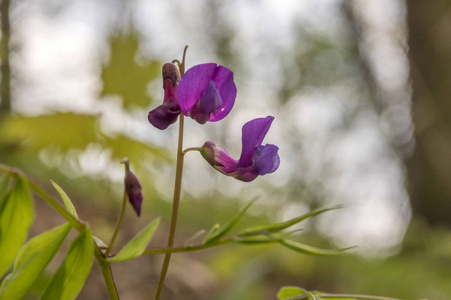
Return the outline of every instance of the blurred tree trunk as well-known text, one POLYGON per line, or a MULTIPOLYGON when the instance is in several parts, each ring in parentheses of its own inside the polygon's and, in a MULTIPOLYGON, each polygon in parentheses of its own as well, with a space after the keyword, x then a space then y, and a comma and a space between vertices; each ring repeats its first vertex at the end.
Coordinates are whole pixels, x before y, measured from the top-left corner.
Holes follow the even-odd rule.
POLYGON ((413 93, 412 97, 413 105, 413 121, 415 125, 416 149, 413 155, 407 159, 407 170, 409 182, 409 186, 414 214, 427 220, 430 224, 451 226, 451 1, 447 0, 426 1, 422 0, 407 0, 409 40, 409 55, 413 93))
POLYGON ((0 68, 1 75, 0 88, 0 113, 5 112, 9 112, 11 108, 11 81, 10 62, 9 58, 10 50, 10 19, 9 15, 10 7, 10 0, 0 0, 0 13, 1 23, 0 27, 1 29, 0 52, 1 67, 0 68))

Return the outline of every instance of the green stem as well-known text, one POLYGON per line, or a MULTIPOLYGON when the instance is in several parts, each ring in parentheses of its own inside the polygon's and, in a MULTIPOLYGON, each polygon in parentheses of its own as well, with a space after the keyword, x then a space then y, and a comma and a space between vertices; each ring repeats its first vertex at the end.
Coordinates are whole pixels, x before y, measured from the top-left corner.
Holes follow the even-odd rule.
POLYGON ((181 77, 184 75, 185 71, 185 60, 186 52, 188 48, 188 45, 186 45, 184 49, 182 61, 181 63, 178 59, 175 59, 171 62, 173 63, 177 63, 177 65, 178 65, 181 77))
MULTIPOLYGON (((116 240, 125 214, 127 198, 127 192, 125 184, 124 183, 124 188, 123 199, 119 217, 116 225, 115 230, 105 253, 105 257, 108 257, 113 248, 114 244, 116 240)), ((125 176, 127 176, 127 172, 130 172, 129 161, 129 160, 126 156, 120 163, 124 164, 125 170, 125 176)))
POLYGON ((362 295, 342 294, 320 294, 322 295, 318 295, 322 298, 334 298, 334 299, 338 298, 342 298, 347 299, 352 298, 362 300, 402 300, 398 298, 384 297, 378 296, 362 295))
POLYGON ((105 253, 105 255, 107 258, 113 248, 115 242, 117 238, 125 213, 126 208, 127 196, 125 189, 124 192, 122 204, 120 214, 117 222, 116 227, 110 242, 107 249, 105 253))
MULTIPOLYGON (((339 299, 341 298, 346 299, 365 300, 402 300, 398 298, 383 297, 379 296, 362 295, 344 294, 319 294, 318 296, 325 299, 330 298, 335 299, 339 299)), ((309 297, 306 293, 302 295, 289 298, 294 300, 309 299, 309 297)))
MULTIPOLYGON (((179 123, 179 133, 177 154, 176 175, 175 181, 172 211, 170 228, 167 245, 170 249, 174 243, 178 214, 181 191, 184 155, 183 154, 183 139, 184 117, 181 113, 179 123)), ((155 296, 155 300, 159 300, 164 283, 165 278, 167 273, 171 257, 171 252, 167 252, 164 258, 156 294, 155 296)))
POLYGON ((234 242, 233 238, 230 238, 226 239, 220 240, 212 244, 203 244, 191 246, 182 247, 178 247, 156 248, 152 248, 148 249, 143 252, 143 255, 161 254, 168 253, 172 253, 191 252, 208 249, 220 246, 234 242))
POLYGON ((182 153, 182 155, 185 155, 187 152, 192 151, 199 151, 200 153, 201 149, 202 148, 196 147, 189 147, 191 148, 186 148, 182 153))
MULTIPOLYGON (((178 145, 177 152, 176 173, 174 189, 173 200, 172 212, 171 217, 170 229, 167 246, 170 248, 172 247, 174 243, 178 214, 181 191, 182 178, 184 157, 183 148, 184 115, 180 113, 179 122, 179 128, 178 145)), ((167 252, 164 258, 156 293, 155 296, 155 300, 159 300, 164 283, 164 282, 168 269, 171 257, 171 253, 167 252)), ((185 59, 186 53, 188 46, 185 46, 183 54, 181 63, 177 60, 178 65, 181 77, 183 77, 185 70, 185 59)))
POLYGON ((102 253, 100 249, 96 246, 95 249, 95 255, 101 269, 108 292, 111 300, 117 300, 119 299, 117 291, 113 277, 111 268, 109 263, 105 260, 105 256, 102 253))

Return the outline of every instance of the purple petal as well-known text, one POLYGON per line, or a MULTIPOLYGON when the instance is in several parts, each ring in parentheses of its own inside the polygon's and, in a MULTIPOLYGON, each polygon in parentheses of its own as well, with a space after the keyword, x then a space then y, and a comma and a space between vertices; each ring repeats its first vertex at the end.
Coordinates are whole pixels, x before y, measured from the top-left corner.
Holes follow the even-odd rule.
POLYGON ((178 99, 181 110, 185 115, 188 115, 192 108, 196 105, 198 101, 207 89, 210 81, 213 75, 216 68, 217 64, 213 63, 203 64, 197 65, 191 68, 184 74, 179 83, 178 88, 178 99))
POLYGON ((168 79, 167 79, 165 80, 164 81, 164 98, 163 102, 169 101, 177 103, 178 106, 178 94, 177 96, 178 87, 176 84, 174 87, 172 80, 168 79))
POLYGON ((260 146, 270 127, 274 117, 270 116, 264 118, 258 118, 250 121, 245 124, 242 129, 242 152, 239 160, 238 167, 241 168, 250 167, 253 163, 252 159, 256 147, 260 146))
POLYGON ((251 168, 241 168, 243 169, 238 169, 232 174, 230 175, 234 177, 234 178, 244 182, 250 182, 257 178, 258 176, 258 174, 254 172, 255 171, 251 168))
POLYGON ((176 122, 179 115, 181 111, 177 99, 177 86, 174 86, 171 79, 165 79, 164 82, 164 97, 163 104, 148 113, 148 121, 155 127, 161 130, 166 129, 170 125, 176 122))
POLYGON ((167 99, 164 103, 148 113, 148 120, 152 125, 161 130, 165 129, 170 125, 176 122, 178 117, 180 113, 180 109, 179 105, 175 102, 167 99))
POLYGON ((216 68, 214 73, 212 79, 216 84, 217 88, 222 99, 222 106, 215 112, 213 116, 209 121, 214 122, 221 120, 229 114, 234 104, 237 93, 237 90, 233 80, 233 72, 227 68, 221 65, 216 68))
POLYGON ((254 171, 259 175, 264 175, 276 171, 279 166, 280 162, 280 158, 277 152, 279 149, 276 145, 268 144, 264 146, 258 146, 255 150, 254 156, 253 158, 254 162, 253 167, 254 171))

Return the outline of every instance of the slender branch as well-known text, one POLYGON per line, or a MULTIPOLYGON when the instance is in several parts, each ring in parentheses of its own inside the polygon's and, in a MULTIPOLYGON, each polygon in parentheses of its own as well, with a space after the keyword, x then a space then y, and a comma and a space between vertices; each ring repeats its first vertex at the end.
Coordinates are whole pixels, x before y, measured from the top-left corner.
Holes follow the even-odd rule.
POLYGON ((175 59, 171 62, 173 63, 177 63, 178 67, 179 67, 180 75, 183 76, 185 72, 185 58, 188 47, 188 45, 186 45, 183 52, 182 62, 181 62, 177 59, 175 59))
POLYGON ((200 153, 201 149, 202 148, 196 147, 189 147, 191 148, 186 148, 183 152, 182 150, 182 155, 185 155, 187 152, 192 151, 199 151, 200 153))
POLYGON ((178 247, 156 248, 150 248, 144 251, 143 255, 161 254, 168 253, 169 253, 192 252, 202 250, 204 250, 220 246, 234 242, 233 237, 231 238, 223 239, 216 242, 212 244, 200 244, 192 246, 178 247))
POLYGON ((107 258, 113 248, 115 242, 117 238, 125 213, 126 208, 127 196, 125 189, 124 190, 123 199, 120 213, 116 226, 115 230, 112 237, 107 249, 105 253, 105 255, 107 258))
MULTIPOLYGON (((328 299, 326 298, 340 299, 338 298, 348 299, 350 298, 360 300, 402 300, 398 298, 384 297, 378 296, 364 295, 344 294, 320 294, 318 295, 322 298, 328 299)), ((307 295, 304 296, 299 296, 301 297, 295 299, 308 299, 307 295)))
MULTIPOLYGON (((176 173, 174 188, 173 201, 170 229, 167 246, 170 248, 172 247, 174 243, 176 227, 177 223, 179 206, 181 191, 182 178, 184 157, 183 148, 184 115, 180 113, 179 122, 179 131, 177 152, 176 173)), ((167 252, 164 259, 156 292, 155 296, 155 300, 159 300, 164 283, 164 282, 168 269, 171 257, 171 253, 167 252)), ((181 78, 185 73, 185 62, 186 52, 189 46, 185 45, 181 64, 178 60, 174 60, 178 63, 181 78)))
MULTIPOLYGON (((184 156, 183 155, 183 137, 184 117, 181 113, 179 123, 179 133, 177 154, 176 175, 175 181, 172 211, 170 229, 167 246, 170 248, 174 245, 175 234, 178 216, 178 212, 181 192, 181 188, 184 156)), ((167 251, 163 263, 159 281, 157 288, 157 291, 155 296, 155 300, 159 300, 164 283, 165 278, 167 273, 171 257, 171 253, 167 251)))
POLYGON ((109 263, 105 260, 105 256, 97 246, 95 246, 95 255, 101 269, 108 292, 111 300, 117 300, 119 299, 115 283, 113 277, 111 267, 109 263))

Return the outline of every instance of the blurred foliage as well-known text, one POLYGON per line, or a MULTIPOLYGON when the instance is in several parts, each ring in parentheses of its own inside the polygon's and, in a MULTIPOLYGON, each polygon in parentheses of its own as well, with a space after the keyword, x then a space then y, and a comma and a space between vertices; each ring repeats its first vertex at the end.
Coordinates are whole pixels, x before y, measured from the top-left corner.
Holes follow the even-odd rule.
POLYGON ((297 38, 296 44, 303 45, 290 50, 293 52, 281 57, 281 61, 284 69, 281 80, 284 84, 279 87, 277 99, 283 104, 287 104, 295 96, 300 92, 307 87, 326 88, 345 80, 352 76, 353 71, 359 73, 359 69, 355 67, 357 54, 347 40, 342 40, 304 28, 298 24, 296 39, 297 38))
POLYGON ((83 150, 98 137, 97 133, 98 131, 96 117, 91 115, 83 115, 72 113, 54 113, 56 114, 41 115, 33 117, 23 116, 12 116, 4 119, 0 126, 1 138, 4 144, 16 144, 34 151, 38 151, 47 147, 54 147, 60 151, 66 152, 70 149, 76 149, 83 150))
MULTIPOLYGON (((398 253, 385 259, 373 259, 350 255, 331 258, 319 258, 301 255, 278 245, 247 247, 235 245, 200 253, 174 255, 173 271, 168 278, 169 285, 167 293, 177 299, 182 295, 187 299, 215 299, 219 300, 274 299, 280 287, 286 285, 302 286, 309 290, 323 290, 327 292, 383 295, 408 299, 446 300, 450 298, 451 234, 448 228, 432 227, 415 218, 398 253), (203 282, 194 282, 195 276, 203 282)), ((89 221, 101 239, 108 239, 117 216, 121 193, 116 183, 111 181, 107 174, 89 176, 80 172, 79 157, 93 145, 98 146, 100 153, 108 153, 108 160, 114 163, 125 156, 129 157, 145 189, 144 217, 138 221, 132 216, 126 216, 124 229, 117 244, 125 245, 130 238, 156 216, 163 216, 161 227, 156 231, 153 246, 165 243, 170 204, 167 195, 161 195, 156 185, 156 176, 168 176, 159 181, 171 186, 173 179, 170 173, 160 173, 155 164, 166 166, 172 161, 164 148, 138 140, 126 132, 106 134, 100 126, 100 116, 70 112, 50 112, 44 115, 32 116, 13 114, 0 116, 0 157, 1 161, 24 169, 50 190, 49 179, 54 179, 70 194, 82 218, 89 221), (41 158, 46 155, 51 158, 45 161, 41 158)), ((352 80, 367 80, 359 68, 357 45, 348 44, 349 40, 333 40, 329 37, 299 26, 296 37, 297 41, 292 53, 280 54, 280 62, 284 65, 278 97, 282 105, 286 104, 300 91, 306 87, 325 88, 353 74, 352 80)), ((110 58, 98 75, 104 82, 98 101, 107 101, 110 95, 121 96, 124 113, 135 108, 146 109, 153 100, 148 91, 149 82, 160 79, 161 62, 141 56, 139 49, 140 36, 135 32, 113 34, 110 43, 110 58)), ((210 228, 215 221, 223 225, 248 199, 228 198, 218 191, 212 191, 209 195, 197 198, 184 194, 180 209, 177 243, 182 244, 200 230, 210 228)), ((160 256, 143 259, 129 267, 117 266, 114 271, 125 299, 138 299, 153 292, 157 279, 160 256)), ((434 145, 425 139, 421 147, 431 147, 427 153, 429 160, 419 160, 409 165, 412 185, 415 189, 424 185, 429 195, 448 196, 447 190, 442 190, 449 178, 445 176, 439 185, 436 178, 441 173, 429 172, 428 165, 448 150, 439 142, 449 140, 433 135, 434 145), (433 151, 438 144, 440 151, 433 151)), ((221 13, 213 10, 209 15, 215 27, 205 26, 219 58, 230 65, 237 65, 234 32, 221 13)), ((424 70, 432 69, 427 81, 438 82, 436 74, 447 74, 446 66, 439 63, 431 65, 430 58, 436 55, 427 51, 430 45, 446 45, 446 30, 437 30, 437 43, 426 42, 422 39, 415 40, 411 48, 422 46, 415 54, 415 59, 422 58, 423 62, 419 65, 420 79, 424 70)), ((242 228, 274 222, 284 208, 284 201, 275 197, 277 204, 267 203, 245 216, 237 227, 242 228)), ((321 196, 313 193, 303 198, 307 190, 303 181, 304 172, 298 172, 289 184, 281 188, 292 191, 291 197, 306 202, 321 196)), ((82 294, 84 299, 105 298, 102 282, 95 281, 100 272, 94 270, 82 294)), ((437 209, 431 197, 416 197, 423 205, 416 213, 421 214, 429 209, 439 213, 444 224, 449 222, 449 209, 437 209)), ((313 222, 305 231, 303 236, 309 243, 329 248, 331 241, 324 240, 316 231, 313 222)), ((309 140, 300 138, 294 127, 288 129, 293 147, 301 153, 303 143, 309 140)), ((439 93, 442 97, 437 112, 448 112, 445 88, 450 86, 443 83, 439 93)), ((414 81, 413 89, 429 97, 428 86, 422 87, 423 81, 414 81)), ((36 226, 48 226, 54 215, 38 218, 36 226)), ((411 36, 423 26, 413 26, 423 18, 410 19, 411 36)), ((435 163, 436 170, 442 170, 447 164, 435 163)), ((449 10, 439 9, 435 13, 449 14, 449 10)), ((440 127, 439 132, 448 134, 447 127, 440 127)), ((449 197, 442 197, 444 204, 449 205, 449 197)), ((434 20, 434 12, 430 12, 428 20, 434 20)), ((418 106, 419 121, 423 106, 418 106)), ((48 282, 49 278, 40 278, 41 282, 48 282)), ((431 27, 424 27, 424 32, 428 33, 431 27)), ((217 1, 210 9, 220 6, 217 1)), ((445 83, 449 76, 441 76, 445 83)), ((36 285, 36 290, 42 290, 42 286, 36 285)), ((408 8, 416 3, 407 2, 408 8)))
POLYGON ((102 96, 113 94, 118 95, 123 99, 123 108, 128 109, 134 106, 145 108, 153 101, 148 92, 148 83, 159 76, 161 72, 161 63, 155 60, 149 61, 142 56, 139 56, 139 38, 135 31, 127 34, 118 34, 112 37, 110 44, 111 53, 109 62, 103 67, 101 75, 103 82, 103 89, 101 93, 102 96))
POLYGON ((0 124, 0 139, 4 142, 1 146, 5 151, 12 147, 17 151, 26 151, 23 153, 36 152, 40 152, 45 149, 50 150, 53 157, 67 153, 80 154, 87 149, 89 145, 98 145, 104 150, 109 150, 111 161, 118 161, 127 156, 132 162, 145 161, 152 158, 157 160, 170 161, 164 149, 137 140, 128 135, 122 133, 110 135, 105 135, 101 130, 99 123, 99 117, 94 115, 77 114, 72 112, 66 113, 55 112, 57 113, 35 116, 15 116, 5 117, 0 124), (78 153, 72 150, 80 150, 78 153))

